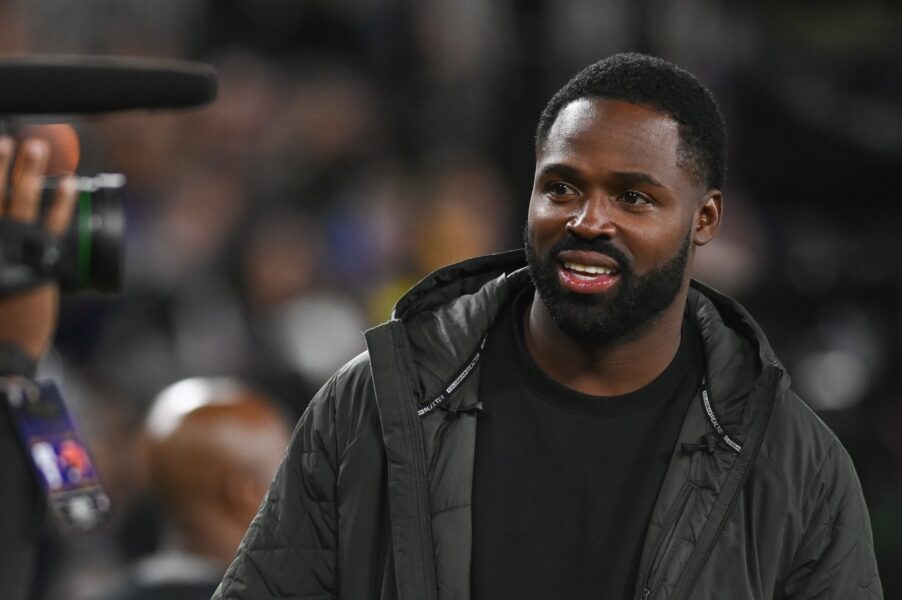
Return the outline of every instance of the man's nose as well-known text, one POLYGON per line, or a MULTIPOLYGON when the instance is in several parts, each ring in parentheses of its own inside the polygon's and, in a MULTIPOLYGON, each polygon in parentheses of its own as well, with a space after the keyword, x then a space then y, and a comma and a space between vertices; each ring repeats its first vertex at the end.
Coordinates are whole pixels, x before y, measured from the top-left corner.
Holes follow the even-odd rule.
POLYGON ((567 231, 584 239, 594 239, 598 237, 612 238, 616 232, 616 226, 611 217, 612 206, 608 198, 600 194, 590 196, 583 201, 577 211, 567 223, 567 231))

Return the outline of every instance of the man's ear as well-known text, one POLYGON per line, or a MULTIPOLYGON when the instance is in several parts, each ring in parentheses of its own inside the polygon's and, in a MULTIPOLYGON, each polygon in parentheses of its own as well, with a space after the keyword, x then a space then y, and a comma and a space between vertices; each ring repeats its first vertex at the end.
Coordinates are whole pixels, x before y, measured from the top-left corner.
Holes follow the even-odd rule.
POLYGON ((707 192, 701 204, 697 210, 695 216, 693 239, 694 244, 698 246, 702 246, 708 243, 715 237, 720 226, 723 212, 723 198, 720 190, 714 189, 707 192))

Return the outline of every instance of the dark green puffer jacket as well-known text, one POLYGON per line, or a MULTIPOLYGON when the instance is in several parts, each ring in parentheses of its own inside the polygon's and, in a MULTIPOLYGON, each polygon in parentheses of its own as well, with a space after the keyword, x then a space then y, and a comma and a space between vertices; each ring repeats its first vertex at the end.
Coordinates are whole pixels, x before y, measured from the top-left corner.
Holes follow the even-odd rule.
MULTIPOLYGON (((341 369, 320 390, 301 419, 272 487, 214 598, 466 600, 470 597, 471 499, 475 436, 480 408, 478 390, 478 348, 501 306, 529 281, 521 251, 469 260, 439 271, 416 286, 400 301, 390 322, 367 332, 368 351, 341 369)), ((648 527, 634 597, 638 599, 833 599, 882 598, 867 512, 852 462, 833 434, 789 389, 789 378, 754 321, 736 302, 693 282, 688 309, 700 326, 705 344, 709 396, 693 403, 687 414, 648 527)))

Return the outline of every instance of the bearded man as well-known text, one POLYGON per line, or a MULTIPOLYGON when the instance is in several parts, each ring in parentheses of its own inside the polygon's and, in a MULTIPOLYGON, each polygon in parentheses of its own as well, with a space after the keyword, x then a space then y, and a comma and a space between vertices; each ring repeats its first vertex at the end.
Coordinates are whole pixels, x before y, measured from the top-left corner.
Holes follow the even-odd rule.
POLYGON ((790 389, 788 376, 757 324, 738 303, 690 279, 695 252, 714 238, 722 218, 725 163, 725 126, 711 94, 689 73, 661 60, 636 53, 610 57, 581 71, 552 98, 541 115, 536 138, 536 167, 523 251, 478 258, 442 269, 413 288, 396 306, 391 321, 366 333, 368 351, 341 369, 316 396, 299 423, 285 459, 215 598, 549 599, 882 598, 867 512, 851 460, 836 438, 790 389))

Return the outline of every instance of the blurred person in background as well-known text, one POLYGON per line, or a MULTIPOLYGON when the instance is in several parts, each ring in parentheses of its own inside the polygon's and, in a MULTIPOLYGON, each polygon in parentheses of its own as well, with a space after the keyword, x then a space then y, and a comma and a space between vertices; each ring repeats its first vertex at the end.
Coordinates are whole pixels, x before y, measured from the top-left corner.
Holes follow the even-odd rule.
POLYGON ((510 235, 509 193, 500 176, 488 163, 479 160, 463 161, 444 160, 441 167, 423 182, 423 200, 417 207, 417 217, 411 226, 413 247, 411 252, 419 274, 428 274, 445 266, 472 257, 487 254, 505 249, 510 235))
POLYGON ((227 378, 192 378, 175 383, 161 392, 154 401, 145 424, 145 456, 150 488, 161 509, 163 520, 163 539, 160 549, 133 565, 125 583, 104 598, 108 600, 171 599, 208 599, 214 591, 242 536, 258 508, 288 442, 289 431, 284 417, 270 400, 239 380, 227 378))
POLYGON ((689 278, 697 249, 714 239, 722 220, 726 133, 718 107, 709 93, 692 74, 644 54, 615 55, 581 71, 546 104, 535 136, 536 169, 523 250, 478 258, 446 267, 419 283, 396 305, 391 321, 366 333, 368 350, 338 371, 317 394, 306 411, 264 503, 214 598, 255 598, 271 596, 363 598, 804 598, 882 598, 867 511, 852 461, 835 436, 791 391, 787 374, 758 325, 739 303, 689 278))
POLYGON ((320 272, 323 252, 320 233, 313 222, 297 210, 284 207, 261 216, 244 229, 239 246, 238 273, 251 344, 254 349, 247 372, 252 374, 254 381, 277 394, 289 409, 294 421, 302 414, 311 395, 334 369, 361 350, 361 332, 367 327, 360 310, 342 289, 325 289, 320 272))

